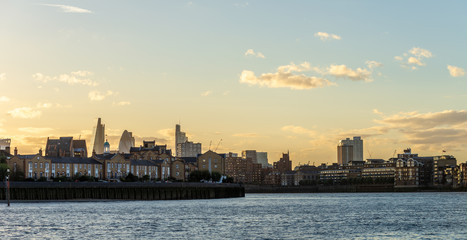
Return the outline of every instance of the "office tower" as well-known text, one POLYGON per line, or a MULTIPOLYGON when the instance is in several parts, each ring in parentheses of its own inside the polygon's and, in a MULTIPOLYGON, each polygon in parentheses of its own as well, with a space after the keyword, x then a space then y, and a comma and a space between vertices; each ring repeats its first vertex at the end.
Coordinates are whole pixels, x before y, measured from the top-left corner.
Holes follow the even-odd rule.
POLYGON ((98 118, 98 120, 96 128, 94 144, 93 148, 93 152, 94 152, 97 154, 103 154, 104 152, 105 133, 105 125, 103 124, 101 124, 101 118, 98 118))

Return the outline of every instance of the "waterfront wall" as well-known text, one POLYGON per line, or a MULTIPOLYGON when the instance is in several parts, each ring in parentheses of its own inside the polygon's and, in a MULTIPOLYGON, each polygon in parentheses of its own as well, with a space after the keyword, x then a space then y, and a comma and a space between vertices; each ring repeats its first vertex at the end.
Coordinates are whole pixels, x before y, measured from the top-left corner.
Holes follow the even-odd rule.
POLYGON ((427 191, 434 192, 457 191, 467 191, 466 187, 461 188, 443 187, 438 186, 434 187, 399 187, 395 188, 393 184, 373 184, 369 185, 337 185, 327 186, 323 185, 311 186, 285 186, 251 185, 244 185, 246 193, 331 193, 354 192, 423 192, 427 191))
MULTIPOLYGON (((245 196, 245 190, 242 186, 235 184, 214 184, 192 183, 102 183, 46 182, 12 182, 10 186, 10 197, 11 201, 20 200, 18 201, 30 200, 34 201, 41 200, 51 201, 56 200, 177 200, 200 199, 232 198, 245 196)), ((0 189, 0 200, 6 200, 5 187, 3 183, 0 189)))

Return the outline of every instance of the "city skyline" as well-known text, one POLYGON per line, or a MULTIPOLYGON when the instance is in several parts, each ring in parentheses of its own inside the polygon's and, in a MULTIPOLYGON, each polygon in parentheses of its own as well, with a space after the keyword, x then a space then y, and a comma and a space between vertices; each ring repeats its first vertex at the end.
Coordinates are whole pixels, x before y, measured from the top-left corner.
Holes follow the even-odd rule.
POLYGON ((467 35, 462 30, 467 18, 462 11, 467 5, 462 1, 453 1, 448 4, 435 1, 392 2, 352 1, 275 2, 259 1, 184 1, 133 3, 114 1, 47 2, 9 1, 0 3, 0 28, 3 32, 0 42, 0 110, 0 138, 12 138, 11 147, 17 146, 22 154, 35 153, 46 145, 47 137, 71 136, 75 139, 85 139, 90 153, 97 119, 102 118, 112 150, 117 149, 123 130, 131 131, 138 147, 143 140, 153 140, 175 151, 174 140, 175 123, 181 123, 190 141, 202 143, 204 153, 212 141, 213 147, 222 139, 218 152, 240 152, 250 149, 268 153, 270 162, 276 162, 283 152, 290 150, 294 166, 306 162, 325 163, 337 162, 336 149, 339 140, 360 135, 364 141, 364 158, 388 158, 408 147, 419 153, 438 156, 444 150, 461 160, 467 157, 466 67, 463 57, 467 35))

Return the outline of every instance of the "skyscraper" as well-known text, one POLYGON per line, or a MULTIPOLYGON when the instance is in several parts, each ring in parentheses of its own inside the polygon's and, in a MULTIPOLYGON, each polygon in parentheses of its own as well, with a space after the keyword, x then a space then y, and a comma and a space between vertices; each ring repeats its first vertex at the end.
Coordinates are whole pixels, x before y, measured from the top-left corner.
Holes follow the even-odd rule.
POLYGON ((130 153, 130 149, 131 147, 135 147, 135 139, 132 135, 132 132, 129 132, 126 130, 125 129, 120 139, 118 151, 121 153, 130 153))
POLYGON ((197 157, 199 153, 200 155, 202 150, 201 147, 201 143, 195 143, 188 141, 188 139, 185 132, 181 132, 181 128, 179 124, 176 124, 175 135, 175 140, 176 156, 179 157, 197 157))
POLYGON ((363 141, 360 136, 355 136, 352 140, 349 138, 344 139, 346 140, 340 140, 337 148, 338 152, 338 163, 341 164, 347 164, 350 162, 363 162, 363 141))
POLYGON ((104 152, 105 133, 105 125, 101 124, 101 118, 98 118, 98 120, 96 128, 94 144, 93 148, 93 152, 94 152, 97 154, 103 154, 104 152))

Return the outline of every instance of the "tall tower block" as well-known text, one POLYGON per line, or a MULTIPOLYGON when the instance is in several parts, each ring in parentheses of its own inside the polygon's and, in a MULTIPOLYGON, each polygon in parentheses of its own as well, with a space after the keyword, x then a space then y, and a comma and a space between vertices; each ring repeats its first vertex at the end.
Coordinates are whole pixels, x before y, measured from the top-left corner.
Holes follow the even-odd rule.
POLYGON ((98 118, 98 120, 96 128, 94 144, 93 149, 96 153, 97 154, 103 154, 104 152, 105 133, 105 124, 104 126, 101 122, 101 118, 98 118))

